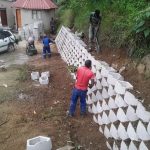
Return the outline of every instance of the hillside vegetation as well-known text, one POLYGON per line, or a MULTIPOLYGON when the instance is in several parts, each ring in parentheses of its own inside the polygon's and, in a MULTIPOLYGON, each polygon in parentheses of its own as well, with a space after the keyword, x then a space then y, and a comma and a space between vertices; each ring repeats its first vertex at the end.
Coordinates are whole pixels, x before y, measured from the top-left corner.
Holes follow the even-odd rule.
POLYGON ((103 46, 113 48, 127 48, 128 55, 141 58, 150 52, 150 4, 149 0, 135 0, 137 1, 129 0, 75 0, 57 0, 57 4, 60 6, 57 12, 60 22, 59 21, 60 27, 62 24, 71 28, 73 27, 78 30, 88 34, 89 18, 90 13, 96 9, 100 9, 102 16, 102 21, 100 29, 101 30, 100 35, 100 40, 103 46))

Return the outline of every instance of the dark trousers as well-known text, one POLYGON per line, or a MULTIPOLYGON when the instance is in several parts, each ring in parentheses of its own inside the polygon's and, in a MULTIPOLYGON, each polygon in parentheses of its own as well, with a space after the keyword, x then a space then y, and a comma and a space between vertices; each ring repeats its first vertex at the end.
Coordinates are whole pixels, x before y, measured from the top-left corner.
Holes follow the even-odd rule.
POLYGON ((50 46, 43 46, 43 58, 46 58, 46 54, 48 53, 48 57, 52 56, 51 55, 51 53, 50 46))
POLYGON ((76 108, 76 106, 78 98, 80 98, 80 112, 81 114, 85 114, 86 112, 86 98, 87 90, 81 90, 74 88, 72 91, 72 93, 70 105, 69 114, 73 116, 75 112, 76 108))

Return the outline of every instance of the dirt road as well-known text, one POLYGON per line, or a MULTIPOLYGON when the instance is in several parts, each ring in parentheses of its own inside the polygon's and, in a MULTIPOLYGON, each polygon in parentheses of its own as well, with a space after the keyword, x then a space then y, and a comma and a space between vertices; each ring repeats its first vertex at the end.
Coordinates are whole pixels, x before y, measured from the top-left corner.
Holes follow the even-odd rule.
MULTIPOLYGON (((68 141, 73 141, 76 147, 76 148, 82 146, 82 150, 106 150, 105 139, 103 135, 98 131, 98 126, 94 123, 90 114, 85 118, 81 118, 79 114, 79 106, 77 109, 77 113, 75 118, 66 118, 66 111, 68 110, 72 85, 72 80, 70 75, 67 70, 66 64, 62 60, 58 53, 54 50, 50 59, 43 61, 40 54, 40 47, 39 50, 39 54, 29 59, 27 65, 15 65, 8 68, 6 72, 0 72, 0 80, 9 86, 5 87, 3 84, 0 87, 1 94, 0 101, 1 99, 0 110, 0 150, 24 150, 26 147, 26 140, 35 136, 41 135, 50 136, 52 140, 53 150, 66 145, 68 141), (50 71, 51 76, 50 78, 50 82, 48 86, 42 86, 37 82, 33 82, 30 78, 30 73, 33 71, 50 71)), ((23 49, 21 53, 24 53, 23 49)))

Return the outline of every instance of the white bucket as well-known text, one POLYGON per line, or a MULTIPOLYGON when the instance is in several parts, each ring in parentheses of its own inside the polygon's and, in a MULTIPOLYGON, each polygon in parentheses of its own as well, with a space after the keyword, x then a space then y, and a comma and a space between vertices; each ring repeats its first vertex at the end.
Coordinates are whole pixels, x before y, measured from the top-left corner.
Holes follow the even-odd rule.
POLYGON ((47 85, 49 82, 49 80, 47 76, 41 76, 39 79, 40 84, 43 85, 47 85))
POLYGON ((48 71, 44 72, 41 73, 41 77, 48 76, 46 77, 50 77, 50 72, 48 71))
POLYGON ((31 79, 34 80, 38 80, 39 78, 39 72, 32 72, 31 75, 31 79))
POLYGON ((49 137, 39 136, 31 139, 29 139, 27 141, 27 150, 51 150, 52 149, 52 145, 51 140, 49 137))

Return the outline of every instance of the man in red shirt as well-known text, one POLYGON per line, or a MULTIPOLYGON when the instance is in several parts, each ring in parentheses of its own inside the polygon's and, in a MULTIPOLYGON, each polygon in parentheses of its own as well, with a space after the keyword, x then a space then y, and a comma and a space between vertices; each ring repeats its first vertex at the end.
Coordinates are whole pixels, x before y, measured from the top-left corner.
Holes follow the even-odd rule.
POLYGON ((80 113, 81 115, 85 115, 86 113, 86 98, 87 90, 89 82, 90 79, 93 79, 93 80, 90 81, 92 81, 92 85, 91 83, 92 87, 94 83, 94 80, 95 75, 94 74, 91 70, 91 64, 92 66, 91 60, 86 60, 85 62, 85 66, 81 67, 80 66, 77 70, 76 77, 77 78, 74 89, 72 91, 72 95, 71 99, 69 112, 69 116, 74 116, 75 111, 78 98, 80 98, 80 113))

